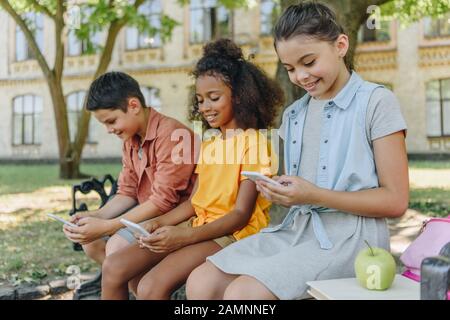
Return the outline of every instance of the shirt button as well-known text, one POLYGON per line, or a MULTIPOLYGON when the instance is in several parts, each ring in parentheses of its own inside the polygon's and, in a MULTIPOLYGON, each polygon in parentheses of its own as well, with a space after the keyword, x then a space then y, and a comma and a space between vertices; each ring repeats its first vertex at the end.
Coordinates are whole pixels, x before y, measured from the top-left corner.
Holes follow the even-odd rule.
POLYGON ((293 140, 293 144, 297 143, 296 142, 296 140, 293 140))
POLYGON ((328 103, 329 106, 333 105, 333 103, 334 102, 330 101, 328 103))
POLYGON ((329 114, 328 113, 327 118, 331 118, 331 115, 329 114))
POLYGON ((295 112, 295 110, 292 110, 291 113, 294 114, 295 112))
POLYGON ((293 124, 297 125, 298 123, 298 121, 294 121, 296 122, 293 124))
POLYGON ((295 164, 294 163, 293 168, 297 168, 297 165, 295 164))
POLYGON ((326 168, 326 166, 323 166, 322 169, 325 170, 326 168))
POLYGON ((325 140, 324 143, 328 143, 328 140, 325 140))

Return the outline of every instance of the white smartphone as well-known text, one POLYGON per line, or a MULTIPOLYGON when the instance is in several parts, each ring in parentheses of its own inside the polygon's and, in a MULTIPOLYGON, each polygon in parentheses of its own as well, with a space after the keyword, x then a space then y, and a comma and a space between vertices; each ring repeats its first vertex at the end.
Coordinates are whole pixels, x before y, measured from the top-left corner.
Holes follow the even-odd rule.
POLYGON ((145 236, 147 237, 151 235, 151 234, 140 225, 130 221, 122 218, 121 220, 120 218, 120 222, 132 230, 134 233, 145 236))
POLYGON ((63 223, 64 224, 65 224, 72 227, 78 227, 77 225, 55 215, 50 213, 48 213, 47 216, 48 216, 63 223))
POLYGON ((282 186, 282 184, 262 174, 258 172, 252 171, 241 171, 241 174, 249 178, 250 180, 255 181, 262 180, 266 182, 271 183, 278 186, 282 186))

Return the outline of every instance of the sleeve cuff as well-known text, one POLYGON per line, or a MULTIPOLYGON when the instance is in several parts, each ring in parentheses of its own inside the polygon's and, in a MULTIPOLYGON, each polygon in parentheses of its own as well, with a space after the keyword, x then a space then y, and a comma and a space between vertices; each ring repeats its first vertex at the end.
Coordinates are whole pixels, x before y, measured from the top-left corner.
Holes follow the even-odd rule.
POLYGON ((157 196, 155 195, 151 195, 149 198, 149 199, 161 212, 165 213, 176 207, 179 204, 177 203, 169 202, 169 201, 161 199, 157 196))

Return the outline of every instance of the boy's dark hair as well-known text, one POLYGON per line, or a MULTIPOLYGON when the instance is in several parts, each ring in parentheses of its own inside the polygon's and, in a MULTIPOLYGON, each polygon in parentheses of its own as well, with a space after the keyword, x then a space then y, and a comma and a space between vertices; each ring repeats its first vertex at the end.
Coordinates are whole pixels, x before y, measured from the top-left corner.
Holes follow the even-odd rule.
POLYGON ((136 80, 127 74, 122 72, 109 72, 102 75, 92 82, 89 89, 86 105, 86 109, 89 111, 95 111, 101 109, 120 109, 124 112, 127 112, 128 99, 133 97, 138 99, 143 107, 146 107, 145 100, 138 83, 136 80))
MULTIPOLYGON (((232 94, 232 104, 234 116, 240 126, 244 129, 250 128, 261 129, 272 126, 279 107, 284 104, 284 97, 283 92, 276 82, 272 80, 260 69, 252 63, 245 60, 241 49, 229 39, 221 39, 206 44, 203 49, 203 56, 198 62, 192 73, 195 79, 204 75, 219 77, 226 85, 230 87, 232 94)), ((198 103, 193 89, 192 107, 190 115, 190 119, 198 119, 200 115, 198 108, 198 103)), ((209 127, 205 120, 202 120, 206 127, 209 127)))
MULTIPOLYGON (((283 13, 275 25, 274 29, 275 49, 277 41, 288 40, 296 36, 303 35, 308 36, 332 43, 338 38, 340 34, 345 34, 344 28, 337 21, 336 15, 331 8, 326 5, 319 2, 308 1, 289 6, 283 13)), ((346 58, 343 58, 348 69, 351 70, 353 67, 350 61, 346 58)))

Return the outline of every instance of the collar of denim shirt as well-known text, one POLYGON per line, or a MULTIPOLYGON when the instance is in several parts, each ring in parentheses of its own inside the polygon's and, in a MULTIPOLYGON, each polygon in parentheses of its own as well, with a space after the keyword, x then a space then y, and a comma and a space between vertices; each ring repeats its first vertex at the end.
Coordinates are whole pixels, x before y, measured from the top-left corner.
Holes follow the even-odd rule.
MULTIPOLYGON (((365 81, 353 70, 349 79, 345 85, 334 98, 329 100, 328 105, 330 106, 334 105, 343 110, 347 109, 356 94, 356 93, 363 83, 365 81)), ((311 97, 307 92, 301 99, 299 99, 296 105, 291 111, 288 115, 292 118, 296 117, 298 113, 302 107, 306 107, 311 97)))

